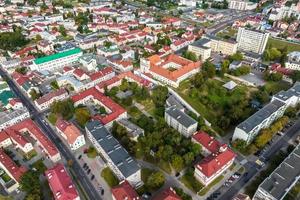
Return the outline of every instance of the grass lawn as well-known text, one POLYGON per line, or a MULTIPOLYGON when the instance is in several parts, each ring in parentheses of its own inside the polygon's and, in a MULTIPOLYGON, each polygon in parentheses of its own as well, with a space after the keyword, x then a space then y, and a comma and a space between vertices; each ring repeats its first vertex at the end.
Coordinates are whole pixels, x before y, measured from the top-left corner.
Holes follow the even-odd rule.
POLYGON ((280 49, 287 47, 288 52, 295 51, 300 51, 300 44, 296 44, 291 42, 285 41, 280 40, 269 37, 267 44, 267 48, 269 48, 271 44, 272 48, 273 47, 280 49))
POLYGON ((44 164, 42 160, 40 160, 42 159, 38 160, 31 165, 31 167, 36 169, 40 174, 43 174, 47 169, 47 168, 44 164))
POLYGON ((101 173, 101 175, 105 180, 110 187, 113 187, 118 185, 119 184, 119 180, 117 178, 113 173, 108 167, 107 167, 103 169, 101 173))
POLYGON ((137 119, 142 115, 142 112, 135 106, 131 106, 128 110, 127 108, 128 113, 132 118, 137 119))
POLYGON ((160 161, 157 165, 159 167, 164 171, 169 174, 173 173, 172 172, 172 169, 169 163, 170 162, 162 161, 164 160, 160 161))
POLYGON ((224 30, 218 33, 217 32, 217 37, 223 38, 226 39, 232 38, 236 35, 234 34, 237 34, 237 30, 230 27, 229 27, 224 30))
POLYGON ((24 156, 25 159, 28 160, 32 159, 33 157, 37 156, 37 153, 34 149, 32 150, 26 154, 24 156))
POLYGON ((212 187, 221 181, 224 177, 225 176, 221 175, 218 177, 211 183, 200 191, 199 194, 200 196, 204 196, 211 188, 212 187))
POLYGON ((198 181, 196 179, 193 174, 194 173, 187 173, 181 177, 180 180, 185 186, 196 193, 200 191, 204 186, 205 185, 203 185, 198 181))
POLYGON ((6 196, 0 195, 0 200, 13 200, 13 198, 9 196, 6 196))

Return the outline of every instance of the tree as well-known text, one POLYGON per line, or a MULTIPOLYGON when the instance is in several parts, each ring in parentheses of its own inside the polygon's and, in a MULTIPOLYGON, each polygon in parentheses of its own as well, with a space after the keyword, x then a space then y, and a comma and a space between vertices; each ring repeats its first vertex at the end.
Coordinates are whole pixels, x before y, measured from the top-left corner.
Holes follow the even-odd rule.
POLYGON ((162 172, 158 171, 159 172, 155 172, 150 175, 147 180, 146 185, 148 187, 152 189, 157 189, 161 187, 161 185, 162 187, 165 181, 165 178, 162 172))
POLYGON ((188 51, 184 51, 182 55, 183 57, 189 60, 196 62, 198 59, 196 54, 192 52, 188 51))
POLYGON ((274 81, 276 82, 282 80, 283 75, 279 73, 275 72, 277 73, 271 73, 271 72, 267 70, 267 71, 264 72, 264 77, 263 75, 264 80, 269 81, 274 81))
POLYGON ((182 170, 184 166, 184 161, 182 157, 178 155, 173 155, 171 159, 171 164, 173 168, 174 168, 176 172, 178 172, 182 170))
POLYGON ((185 154, 184 153, 183 158, 185 165, 189 165, 193 162, 194 158, 194 156, 193 152, 189 152, 185 154))
POLYGON ((216 72, 216 68, 215 68, 214 64, 207 60, 208 61, 206 61, 203 63, 202 70, 204 74, 204 76, 207 76, 209 78, 213 78, 215 76, 216 72))
POLYGON ((33 101, 39 98, 40 98, 41 94, 36 91, 35 89, 31 89, 30 93, 29 93, 33 101))
POLYGON ((236 69, 231 71, 231 73, 235 76, 240 76, 248 74, 251 72, 251 68, 248 66, 244 65, 236 69))
POLYGON ((15 51, 18 47, 22 47, 29 43, 29 39, 28 41, 22 33, 21 34, 21 29, 17 27, 18 28, 15 28, 14 32, 6 32, 0 33, 0 49, 12 51, 15 51))
POLYGON ((89 121, 91 117, 90 113, 88 109, 84 107, 79 107, 81 108, 76 108, 75 111, 75 118, 78 124, 82 127, 84 127, 87 122, 88 121, 89 121))
POLYGON ((66 120, 68 120, 72 118, 75 111, 73 101, 70 99, 66 99, 68 100, 54 102, 51 106, 50 109, 52 113, 59 114, 66 120))
POLYGON ((300 80, 300 71, 295 70, 292 74, 291 77, 294 83, 295 83, 295 82, 300 80))
POLYGON ((20 186, 21 190, 27 193, 26 198, 27 199, 36 200, 40 200, 41 195, 42 197, 41 191, 41 187, 39 179, 39 173, 31 170, 26 172, 21 176, 20 182, 20 186))
POLYGON ((15 71, 16 72, 17 72, 24 75, 27 73, 28 69, 25 67, 18 67, 20 68, 16 68, 15 71))
POLYGON ((194 87, 199 88, 204 84, 205 80, 205 78, 204 78, 202 73, 198 73, 196 74, 190 79, 191 83, 194 87))
POLYGON ((158 87, 157 85, 157 87, 153 89, 151 97, 153 101, 156 106, 164 106, 165 102, 167 98, 168 92, 168 88, 164 86, 159 85, 158 87))
POLYGON ((234 54, 228 57, 228 58, 230 62, 237 61, 242 61, 243 59, 243 54, 240 52, 238 52, 234 54))
POLYGON ((227 73, 229 68, 230 62, 230 61, 226 59, 222 62, 221 67, 221 76, 222 76, 226 73, 227 73))
POLYGON ((58 82, 55 80, 50 83, 51 87, 55 90, 58 90, 59 88, 58 82))
POLYGON ((62 36, 65 36, 63 37, 67 36, 66 30, 64 26, 62 25, 60 25, 58 30, 62 36))
POLYGON ((38 1, 39 0, 27 0, 27 3, 31 6, 36 6, 38 1))

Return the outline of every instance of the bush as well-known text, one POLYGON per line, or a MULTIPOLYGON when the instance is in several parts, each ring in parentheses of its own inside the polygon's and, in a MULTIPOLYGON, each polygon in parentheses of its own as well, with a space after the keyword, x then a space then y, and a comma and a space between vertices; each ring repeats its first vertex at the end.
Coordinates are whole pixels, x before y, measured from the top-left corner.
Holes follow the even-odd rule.
POLYGON ((246 65, 242 66, 232 71, 231 70, 231 74, 233 74, 235 76, 240 76, 245 75, 250 73, 251 69, 249 66, 244 66, 246 65))

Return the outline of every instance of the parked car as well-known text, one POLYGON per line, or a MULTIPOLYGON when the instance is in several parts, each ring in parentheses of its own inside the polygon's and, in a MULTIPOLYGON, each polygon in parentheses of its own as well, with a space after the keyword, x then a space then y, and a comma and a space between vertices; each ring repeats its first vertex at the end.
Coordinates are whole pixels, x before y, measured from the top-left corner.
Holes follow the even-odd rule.
POLYGON ((87 173, 88 175, 91 171, 91 169, 88 169, 87 173))
POLYGON ((79 154, 78 159, 81 159, 82 157, 82 155, 80 155, 79 154))
POLYGON ((92 181, 95 177, 93 174, 91 177, 91 179, 92 181))

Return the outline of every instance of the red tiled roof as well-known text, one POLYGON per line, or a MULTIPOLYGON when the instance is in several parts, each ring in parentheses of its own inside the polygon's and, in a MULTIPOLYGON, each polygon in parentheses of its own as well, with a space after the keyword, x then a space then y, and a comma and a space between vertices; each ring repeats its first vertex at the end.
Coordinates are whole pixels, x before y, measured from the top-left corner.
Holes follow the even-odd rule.
POLYGON ((42 104, 49 101, 54 98, 56 97, 64 94, 68 92, 63 88, 61 88, 61 89, 53 91, 43 96, 36 100, 37 104, 41 105, 42 104))
POLYGON ((110 113, 103 117, 98 115, 93 117, 101 122, 101 123, 106 124, 116 119, 117 118, 126 111, 126 110, 116 103, 111 99, 100 92, 94 87, 89 89, 75 95, 71 97, 74 103, 83 99, 87 97, 91 97, 96 100, 97 100, 111 111, 110 113))
POLYGON ((68 174, 63 164, 57 164, 56 166, 50 169, 45 172, 45 175, 48 181, 55 200, 73 200, 77 198, 79 196, 75 186, 72 181, 72 180, 68 174))
POLYGON ((173 188, 170 188, 166 189, 162 192, 160 193, 151 200, 180 200, 182 199, 178 196, 173 188))
POLYGON ((82 77, 85 73, 86 74, 82 69, 76 68, 73 72, 74 75, 78 77, 82 77))
POLYGON ((21 177, 27 170, 24 166, 18 167, 16 163, 1 149, 0 150, 0 164, 1 162, 4 167, 5 165, 5 167, 13 177, 15 180, 19 181, 21 177))
POLYGON ((13 98, 9 100, 9 104, 13 106, 17 104, 18 103, 22 103, 20 99, 17 98, 13 98))
POLYGON ((58 119, 56 123, 56 127, 61 131, 64 133, 67 138, 67 140, 69 144, 74 144, 74 143, 79 136, 81 136, 80 130, 73 124, 69 122, 62 119, 58 119))
POLYGON ((233 159, 234 159, 236 155, 226 144, 222 144, 208 135, 207 133, 201 131, 194 135, 193 138, 194 139, 206 148, 211 152, 211 154, 200 161, 195 167, 203 173, 206 177, 210 177, 214 174, 233 159))
MULTIPOLYGON (((50 156, 53 156, 59 153, 54 144, 47 138, 36 124, 31 119, 27 119, 25 120, 20 122, 12 126, 7 128, 8 129, 13 130, 17 132, 22 132, 27 131, 33 136, 37 139, 42 146, 47 152, 50 156)), ((6 132, 6 129, 5 130, 6 132)))
POLYGON ((4 131, 0 131, 0 142, 2 142, 10 138, 6 132, 4 131))
POLYGON ((111 189, 112 193, 113 197, 114 195, 115 200, 138 200, 140 199, 137 193, 136 192, 128 182, 129 181, 124 181, 124 182, 117 186, 111 189))
POLYGON ((96 72, 89 75, 92 81, 96 80, 104 76, 113 72, 113 68, 111 67, 105 67, 107 68, 103 68, 102 70, 96 72))

